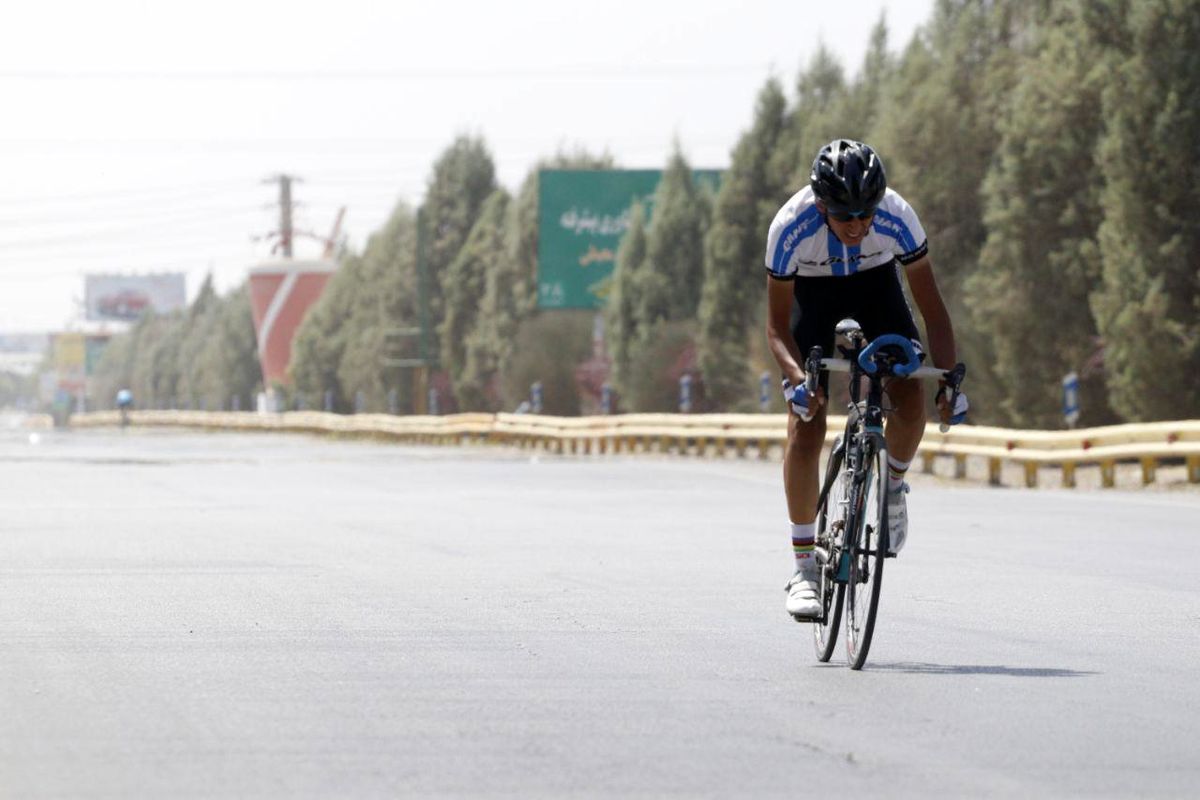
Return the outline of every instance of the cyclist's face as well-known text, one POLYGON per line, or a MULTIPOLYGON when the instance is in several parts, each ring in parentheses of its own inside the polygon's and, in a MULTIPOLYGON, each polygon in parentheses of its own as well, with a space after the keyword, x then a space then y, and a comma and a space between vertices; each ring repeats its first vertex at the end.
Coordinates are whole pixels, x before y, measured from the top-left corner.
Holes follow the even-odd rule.
POLYGON ((827 224, 841 242, 849 246, 859 245, 870 230, 873 214, 863 218, 852 218, 844 220, 838 220, 831 214, 826 214, 827 224))

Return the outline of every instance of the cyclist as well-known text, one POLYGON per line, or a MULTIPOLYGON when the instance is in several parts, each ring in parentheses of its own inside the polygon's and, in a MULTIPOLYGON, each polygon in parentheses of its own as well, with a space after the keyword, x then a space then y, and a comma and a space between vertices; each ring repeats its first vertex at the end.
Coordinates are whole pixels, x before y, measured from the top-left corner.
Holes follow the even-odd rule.
POLYGON ((117 392, 116 399, 116 404, 120 413, 121 426, 126 426, 129 422, 129 413, 133 406, 133 396, 131 390, 124 388, 117 392))
MULTIPOLYGON (((832 355, 836 323, 845 318, 855 318, 869 340, 886 333, 905 335, 919 347, 919 334, 902 289, 900 276, 903 271, 926 326, 933 365, 949 370, 957 362, 952 324, 935 280, 924 231, 912 207, 888 186, 883 164, 873 149, 860 142, 839 138, 820 149, 812 165, 809 185, 797 192, 777 213, 769 229, 766 257, 768 300, 767 341, 783 373, 785 398, 790 408, 784 467, 784 482, 796 570, 787 585, 786 610, 800 622, 819 617, 818 569, 813 556, 819 486, 819 459, 825 436, 827 374, 811 396, 805 388, 804 358, 814 345, 832 355)), ((924 394, 918 380, 893 380, 886 389, 892 407, 885 433, 888 448, 890 553, 903 548, 907 527, 904 477, 925 429, 924 394)), ((968 404, 962 394, 951 414, 942 386, 938 393, 938 408, 944 422, 954 424, 963 420, 968 404)))

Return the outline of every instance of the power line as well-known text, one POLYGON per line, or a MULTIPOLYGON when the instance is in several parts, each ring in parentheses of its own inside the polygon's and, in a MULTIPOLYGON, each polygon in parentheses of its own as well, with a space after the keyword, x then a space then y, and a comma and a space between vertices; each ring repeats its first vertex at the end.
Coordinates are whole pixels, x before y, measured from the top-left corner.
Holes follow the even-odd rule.
POLYGON ((242 206, 175 207, 139 209, 135 207, 122 206, 112 210, 132 212, 115 216, 104 213, 89 213, 84 217, 78 214, 64 215, 58 211, 54 217, 0 217, 0 233, 5 228, 21 228, 68 227, 75 230, 84 225, 109 225, 113 223, 139 222, 145 224, 163 224, 179 222, 231 219, 262 211, 262 207, 242 206))
POLYGON ((703 77, 741 72, 759 71, 766 72, 772 69, 770 62, 744 63, 573 64, 507 68, 487 67, 432 70, 425 69, 295 70, 229 70, 225 71, 103 70, 0 69, 0 80, 57 81, 263 81, 279 82, 300 81, 351 81, 374 80, 397 81, 427 81, 537 79, 568 80, 593 79, 639 79, 659 77, 703 77))
POLYGON ((246 186, 247 180, 227 180, 184 185, 137 188, 126 188, 87 193, 58 194, 50 195, 37 195, 0 199, 0 206, 58 203, 90 202, 100 200, 115 200, 164 194, 180 194, 184 196, 191 196, 199 193, 203 190, 209 190, 221 187, 246 186))

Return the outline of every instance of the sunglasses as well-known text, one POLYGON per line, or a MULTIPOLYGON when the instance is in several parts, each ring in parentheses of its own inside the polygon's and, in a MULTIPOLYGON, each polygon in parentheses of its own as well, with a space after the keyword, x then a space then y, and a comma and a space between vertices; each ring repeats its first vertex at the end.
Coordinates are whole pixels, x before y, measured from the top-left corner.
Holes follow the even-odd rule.
POLYGON ((828 216, 836 221, 843 222, 848 222, 853 219, 869 219, 875 214, 875 208, 863 211, 855 212, 828 212, 828 216))

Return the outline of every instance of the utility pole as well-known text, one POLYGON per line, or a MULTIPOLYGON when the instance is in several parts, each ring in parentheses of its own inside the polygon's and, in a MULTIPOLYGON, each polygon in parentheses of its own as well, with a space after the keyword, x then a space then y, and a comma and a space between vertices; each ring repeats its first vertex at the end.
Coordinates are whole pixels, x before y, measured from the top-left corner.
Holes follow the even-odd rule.
POLYGON ((279 202, 280 214, 279 242, 278 246, 282 251, 283 256, 289 258, 293 257, 293 241, 294 237, 293 220, 292 182, 301 182, 301 179, 284 173, 264 179, 263 184, 278 183, 280 188, 279 202))

